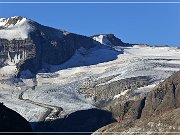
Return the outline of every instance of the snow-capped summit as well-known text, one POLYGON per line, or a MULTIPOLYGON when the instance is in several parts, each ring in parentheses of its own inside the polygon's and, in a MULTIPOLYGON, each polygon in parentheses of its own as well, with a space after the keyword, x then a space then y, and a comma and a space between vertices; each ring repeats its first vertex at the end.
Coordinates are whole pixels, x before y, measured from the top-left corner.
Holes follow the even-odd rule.
POLYGON ((108 45, 112 45, 110 41, 108 40, 107 35, 103 35, 105 34, 102 35, 94 36, 93 39, 101 43, 101 44, 108 45))
POLYGON ((15 17, 5 18, 0 18, 0 28, 2 29, 12 27, 20 23, 25 20, 26 20, 26 18, 19 16, 13 16, 15 17))
POLYGON ((118 38, 113 34, 98 34, 100 35, 95 35, 91 37, 96 41, 100 42, 102 44, 110 46, 124 46, 125 44, 118 38))
POLYGON ((13 16, 15 17, 5 18, 0 18, 0 38, 10 40, 16 39, 20 39, 22 40, 28 38, 28 36, 29 32, 33 30, 34 29, 30 26, 29 21, 31 21, 26 18, 19 16, 13 16))

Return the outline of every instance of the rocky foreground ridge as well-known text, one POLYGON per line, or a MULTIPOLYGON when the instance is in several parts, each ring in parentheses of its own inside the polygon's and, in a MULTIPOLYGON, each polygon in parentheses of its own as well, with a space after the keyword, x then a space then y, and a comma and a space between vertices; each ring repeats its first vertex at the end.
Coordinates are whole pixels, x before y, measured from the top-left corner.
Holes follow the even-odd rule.
POLYGON ((108 125, 98 130, 97 132, 103 132, 100 134, 104 134, 107 132, 121 132, 129 134, 129 133, 133 134, 133 132, 153 132, 160 132, 179 132, 180 130, 180 120, 179 116, 180 110, 180 93, 179 95, 180 89, 180 71, 168 78, 155 87, 152 91, 144 95, 134 97, 129 99, 125 101, 123 101, 119 99, 113 102, 115 103, 110 103, 107 109, 113 112, 114 116, 118 121, 118 122, 108 125))

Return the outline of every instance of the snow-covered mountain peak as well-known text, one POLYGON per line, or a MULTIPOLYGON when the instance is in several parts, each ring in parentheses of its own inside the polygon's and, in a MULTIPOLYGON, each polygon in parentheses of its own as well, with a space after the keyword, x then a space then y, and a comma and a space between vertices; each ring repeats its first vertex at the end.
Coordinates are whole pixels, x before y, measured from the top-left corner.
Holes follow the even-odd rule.
POLYGON ((108 40, 107 35, 103 34, 99 34, 101 35, 94 36, 93 39, 101 43, 102 44, 107 45, 111 45, 111 42, 108 40))
POLYGON ((124 43, 118 38, 113 34, 98 34, 100 35, 95 35, 91 37, 96 41, 100 42, 102 44, 110 46, 124 46, 124 43))
POLYGON ((70 34, 69 33, 69 32, 62 30, 46 26, 42 25, 37 22, 27 18, 20 16, 13 16, 15 17, 5 18, 0 18, 0 39, 5 39, 9 40, 9 41, 14 39, 17 40, 22 40, 27 39, 32 31, 39 31, 45 38, 45 34, 46 35, 52 39, 64 37, 62 36, 70 34))
POLYGON ((20 16, 13 16, 15 17, 5 18, 0 18, 0 29, 3 29, 12 27, 19 24, 20 23, 21 23, 27 20, 28 19, 20 16))
POLYGON ((19 16, 13 16, 15 17, 5 18, 0 18, 0 38, 3 39, 11 40, 16 39, 20 39, 22 40, 28 38, 28 36, 29 32, 33 30, 33 29, 29 23, 30 20, 26 18, 19 16))

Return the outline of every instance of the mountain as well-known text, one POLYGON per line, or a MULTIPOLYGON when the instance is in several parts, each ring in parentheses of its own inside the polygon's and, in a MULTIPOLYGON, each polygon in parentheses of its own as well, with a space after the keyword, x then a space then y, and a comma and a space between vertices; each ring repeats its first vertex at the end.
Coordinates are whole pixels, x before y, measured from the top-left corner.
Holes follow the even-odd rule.
MULTIPOLYGON (((18 16, 0 19, 0 101, 9 108, 16 111, 30 122, 34 131, 87 131, 92 132, 103 126, 105 131, 115 130, 116 131, 136 130, 140 126, 139 131, 144 130, 147 122, 149 126, 167 126, 161 129, 169 131, 169 125, 173 126, 174 119, 178 119, 177 114, 179 109, 178 82, 179 75, 171 79, 165 80, 176 72, 180 70, 180 50, 178 47, 158 46, 153 46, 142 44, 130 44, 124 43, 113 34, 102 34, 89 37, 72 33, 62 30, 44 26, 32 20, 18 16), (162 121, 159 125, 158 120, 162 121), (173 119, 170 122, 171 115, 173 119), (115 118, 117 122, 113 123, 115 118)), ((152 130, 148 127, 147 129, 152 130)))
POLYGON ((0 132, 32 132, 32 130, 31 126, 28 121, 19 114, 16 112, 10 109, 3 105, 3 103, 0 103, 0 132))
POLYGON ((18 16, 9 18, 4 18, 0 19, 0 51, 1 49, 0 55, 2 56, 0 59, 0 66, 14 65, 17 67, 16 71, 18 72, 24 70, 29 70, 34 73, 41 69, 43 64, 47 64, 56 65, 61 64, 71 58, 75 54, 76 50, 82 47, 86 49, 90 49, 100 44, 89 37, 84 36, 49 27, 44 26, 36 22, 26 18, 18 16))

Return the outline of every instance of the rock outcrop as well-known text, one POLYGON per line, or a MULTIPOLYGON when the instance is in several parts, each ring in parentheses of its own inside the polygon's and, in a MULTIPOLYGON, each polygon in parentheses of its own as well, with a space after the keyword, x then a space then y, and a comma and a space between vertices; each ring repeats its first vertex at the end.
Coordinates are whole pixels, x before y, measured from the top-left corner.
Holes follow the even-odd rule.
POLYGON ((148 116, 150 116, 156 114, 163 114, 164 112, 179 108, 180 106, 180 71, 178 72, 167 79, 163 82, 158 85, 152 92, 148 93, 144 109, 143 108, 142 117, 144 118, 148 116))
POLYGON ((148 85, 150 82, 151 77, 143 76, 134 77, 123 79, 122 79, 115 81, 110 81, 116 76, 111 76, 101 79, 90 79, 84 80, 82 85, 80 87, 80 93, 85 94, 87 98, 88 97, 94 97, 95 100, 97 104, 101 104, 102 107, 103 105, 102 101, 103 102, 107 103, 106 102, 113 99, 114 97, 115 96, 126 90, 129 91, 133 90, 134 89, 148 85))
POLYGON ((123 102, 121 101, 117 101, 114 103, 110 103, 110 104, 107 108, 111 111, 113 112, 114 116, 119 122, 104 127, 98 130, 98 131, 107 132, 128 132, 126 133, 133 132, 150 132, 148 131, 157 132, 179 132, 180 130, 180 121, 179 117, 180 109, 180 71, 179 71, 158 85, 150 92, 144 95, 139 96, 123 102))

